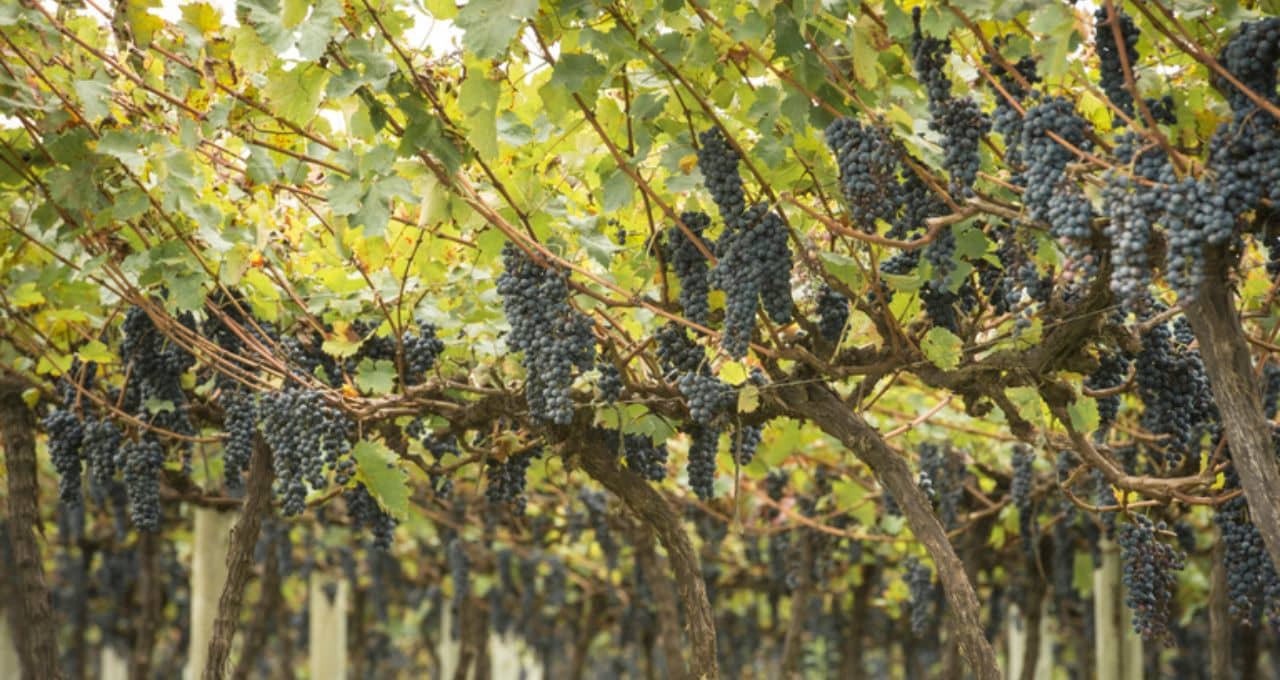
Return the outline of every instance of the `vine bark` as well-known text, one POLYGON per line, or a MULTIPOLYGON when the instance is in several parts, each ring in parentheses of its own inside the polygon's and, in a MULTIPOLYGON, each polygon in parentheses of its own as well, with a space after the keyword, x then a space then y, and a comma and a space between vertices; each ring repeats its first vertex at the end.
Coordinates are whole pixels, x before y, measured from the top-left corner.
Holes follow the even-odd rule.
POLYGON ((22 398, 25 384, 13 378, 2 378, 0 382, 0 431, 2 435, 8 479, 8 530, 15 568, 18 611, 22 634, 17 636, 24 678, 49 678, 60 680, 64 677, 58 659, 53 616, 50 605, 50 596, 44 576, 40 548, 34 532, 40 526, 34 416, 22 398))

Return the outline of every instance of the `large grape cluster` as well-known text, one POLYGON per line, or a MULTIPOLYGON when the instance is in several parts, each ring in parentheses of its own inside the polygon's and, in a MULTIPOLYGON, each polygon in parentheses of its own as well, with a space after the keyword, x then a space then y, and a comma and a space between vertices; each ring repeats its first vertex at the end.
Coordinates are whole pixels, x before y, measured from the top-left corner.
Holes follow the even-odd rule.
POLYGON ((84 424, 81 451, 89 471, 90 491, 96 502, 103 503, 113 482, 116 469, 116 460, 123 437, 116 425, 110 420, 89 417, 84 424))
POLYGON ((394 529, 397 523, 395 519, 382 509, 363 483, 357 482, 354 487, 347 489, 343 494, 347 512, 353 526, 358 530, 367 528, 373 534, 373 546, 379 550, 385 551, 390 550, 394 529))
POLYGON ((892 221, 896 216, 900 205, 899 184, 897 175, 900 151, 888 130, 879 126, 865 126, 850 118, 839 118, 829 124, 825 131, 826 142, 833 153, 838 166, 841 188, 854 222, 869 234, 876 231, 876 220, 892 221))
POLYGON ((526 370, 525 396, 531 414, 536 420, 563 425, 571 424, 573 417, 571 390, 575 367, 582 371, 589 371, 595 358, 595 343, 589 319, 569 304, 569 292, 566 275, 536 263, 509 241, 502 250, 504 272, 498 277, 497 286, 511 330, 506 341, 514 350, 523 352, 523 364, 526 370))
POLYGON ((42 424, 48 435, 48 446, 53 465, 59 476, 59 500, 70 507, 79 507, 83 501, 81 480, 83 465, 81 449, 84 429, 80 419, 71 411, 61 408, 52 410, 43 420, 42 424))
POLYGON ((763 204, 755 204, 734 219, 726 220, 726 230, 716 245, 717 265, 712 271, 712 282, 726 293, 726 307, 721 345, 731 357, 740 358, 746 354, 754 328, 757 305, 761 305, 771 318, 778 323, 789 323, 793 305, 790 280, 792 264, 787 230, 779 215, 763 204))
MULTIPOLYGON (((1257 21, 1243 23, 1229 41, 1218 57, 1219 62, 1243 85, 1258 95, 1273 102, 1280 101, 1280 97, 1277 93, 1277 62, 1280 58, 1280 17, 1271 17, 1257 21)), ((1252 100, 1240 89, 1229 83, 1223 83, 1223 88, 1227 93, 1228 100, 1234 110, 1243 111, 1255 106, 1252 100)))
MULTIPOLYGON (((1095 45, 1100 61, 1101 87, 1108 98, 1119 110, 1129 116, 1133 116, 1133 94, 1126 88, 1124 64, 1128 64, 1131 73, 1136 77, 1137 45, 1139 32, 1132 18, 1115 4, 1110 5, 1115 14, 1109 13, 1107 4, 1100 4, 1095 13, 1095 45), (1119 21, 1119 34, 1124 45, 1117 44, 1114 22, 1119 21)), ((1117 124, 1123 124, 1122 118, 1117 124)))
MULTIPOLYGON (((1214 519, 1220 530, 1225 550, 1223 558, 1228 588, 1228 606, 1233 617, 1251 623, 1257 614, 1265 614, 1274 626, 1280 626, 1280 579, 1258 529, 1249 519, 1246 498, 1238 495, 1217 507, 1214 519)), ((1234 471, 1227 471, 1227 488, 1239 488, 1238 479, 1234 471)))
POLYGON ((119 448, 116 466, 123 470, 123 480, 128 500, 130 517, 135 527, 140 531, 153 533, 159 531, 161 517, 159 491, 159 477, 164 461, 164 450, 160 443, 150 436, 145 436, 137 441, 127 442, 119 448))
POLYGON ((930 127, 942 135, 943 166, 950 175, 952 189, 962 191, 970 190, 980 168, 980 151, 981 139, 991 128, 991 121, 972 98, 952 97, 951 82, 944 70, 947 57, 951 50, 949 41, 922 35, 918 8, 913 14, 915 26, 911 49, 916 75, 925 86, 931 115, 930 127))
POLYGON ((319 489, 326 486, 325 469, 334 469, 338 483, 344 483, 353 470, 353 462, 347 454, 350 449, 351 423, 340 411, 326 404, 320 392, 290 387, 262 395, 258 404, 262 435, 273 455, 272 461, 285 517, 300 514, 304 509, 308 488, 319 489))
POLYGON ((1175 466, 1194 452, 1199 438, 1217 419, 1203 363, 1198 351, 1177 340, 1166 324, 1156 324, 1142 336, 1142 349, 1135 358, 1135 379, 1144 408, 1140 422, 1148 432, 1163 436, 1162 449, 1164 460, 1170 466, 1175 466))
POLYGON ((1049 135, 1053 134, 1080 150, 1090 150, 1092 145, 1087 135, 1089 128, 1088 123, 1076 113, 1071 101, 1061 97, 1051 97, 1027 109, 1022 128, 1021 149, 1027 166, 1020 179, 1026 188, 1023 199, 1031 219, 1048 222, 1055 237, 1071 239, 1088 238, 1087 218, 1082 222, 1080 214, 1084 209, 1074 204, 1087 200, 1067 181, 1065 171, 1068 164, 1075 160, 1074 152, 1049 135))
POLYGON ((699 134, 700 147, 697 151, 697 165, 703 176, 705 185, 719 209, 722 218, 727 222, 745 211, 745 195, 742 179, 738 169, 739 155, 732 147, 719 128, 713 127, 699 134))
POLYGON ((1120 548, 1123 567, 1122 582, 1126 590, 1126 603, 1133 612, 1133 628, 1146 640, 1164 640, 1169 633, 1169 621, 1177 583, 1176 571, 1183 569, 1185 556, 1175 548, 1160 541, 1156 535, 1157 531, 1166 531, 1164 522, 1155 525, 1144 516, 1136 515, 1133 522, 1121 526, 1117 539, 1120 548))
POLYGON ((833 344, 838 344, 842 336, 850 314, 849 301, 845 296, 824 283, 820 288, 817 298, 818 326, 819 332, 823 339, 833 344))
MULTIPOLYGON (((707 259, 696 243, 678 226, 672 226, 667 230, 668 238, 667 258, 680 283, 679 301, 684 314, 689 320, 706 325, 709 315, 709 294, 710 290, 709 269, 707 259)), ((710 224, 710 218, 703 212, 682 212, 680 219, 691 235, 703 243, 703 249, 710 250, 710 245, 702 235, 710 224)))
POLYGON ((226 434, 223 451, 224 477, 227 488, 234 495, 242 494, 244 487, 242 475, 248 470, 257 431, 258 418, 255 398, 250 392, 228 385, 218 397, 224 412, 224 427, 226 434))
POLYGON ((1110 287, 1124 309, 1136 311, 1143 300, 1147 299, 1152 270, 1149 254, 1155 222, 1159 216, 1162 202, 1160 193, 1140 185, 1132 178, 1117 174, 1107 176, 1103 191, 1104 213, 1109 219, 1103 231, 1112 246, 1113 270, 1110 281, 1110 287))
POLYGON ((533 460, 541 458, 543 451, 542 445, 536 445, 527 449, 513 453, 503 460, 490 459, 487 464, 488 483, 486 487, 486 499, 491 506, 507 505, 515 515, 524 515, 527 503, 525 492, 527 481, 527 471, 533 460))
MULTIPOLYGON (((123 326, 124 336, 119 350, 129 378, 125 403, 127 409, 146 417, 157 427, 182 435, 195 435, 187 414, 187 400, 181 385, 181 377, 194 363, 194 357, 184 348, 168 340, 155 325, 149 316, 140 307, 131 307, 126 314, 123 326)), ((185 325, 195 325, 189 313, 178 318, 185 325)))
MULTIPOLYGON (((1017 78, 1005 68, 1004 61, 995 59, 990 55, 984 55, 983 60, 999 84, 999 89, 993 87, 996 104, 992 116, 993 130, 1003 136, 1005 144, 1004 160, 1012 167, 1022 166, 1021 142, 1023 114, 1016 105, 1021 103, 1030 92, 1021 82, 1033 85, 1040 81, 1035 60, 1029 55, 1024 56, 1011 66, 1022 79, 1017 78)), ((995 48, 999 49, 1007 42, 1003 36, 997 36, 992 43, 995 48)))
POLYGON ((714 485, 716 470, 716 458, 721 430, 715 428, 692 423, 686 430, 690 438, 687 473, 690 485, 700 500, 710 500, 714 494, 714 485))

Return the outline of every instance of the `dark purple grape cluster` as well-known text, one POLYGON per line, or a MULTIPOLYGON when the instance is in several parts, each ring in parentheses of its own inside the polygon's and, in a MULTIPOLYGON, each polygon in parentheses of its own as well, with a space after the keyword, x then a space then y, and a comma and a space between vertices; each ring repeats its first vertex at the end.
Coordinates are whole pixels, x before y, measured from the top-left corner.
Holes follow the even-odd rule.
MULTIPOLYGON (((667 260, 680 282, 679 301, 685 317, 696 323, 704 325, 708 322, 710 285, 708 261, 696 243, 678 226, 672 226, 667 231, 667 260)), ((692 235, 702 243, 703 248, 710 252, 712 244, 704 238, 704 232, 710 225, 710 219, 704 212, 682 212, 680 220, 692 235)))
POLYGON ((1025 445, 1019 444, 1014 446, 1012 458, 1012 475, 1010 485, 1010 499, 1019 512, 1019 530, 1024 550, 1030 561, 1035 562, 1036 546, 1038 540, 1038 526, 1035 503, 1032 496, 1034 453, 1032 449, 1025 445))
POLYGON ((697 151, 697 165, 703 176, 705 187, 718 207, 722 218, 727 222, 741 214, 745 209, 745 194, 742 180, 738 167, 740 158, 719 128, 713 127, 699 134, 700 147, 697 151))
POLYGON ((731 357, 740 358, 746 354, 754 328, 757 305, 761 306, 776 323, 790 323, 793 305, 790 282, 792 259, 786 227, 779 215, 764 204, 757 203, 737 217, 726 221, 726 230, 716 244, 716 254, 719 260, 711 275, 712 284, 726 293, 726 307, 721 345, 731 357))
MULTIPOLYGON (((195 431, 187 415, 187 400, 181 385, 181 377, 194 363, 194 358, 186 349, 167 339, 155 325, 150 317, 140 307, 131 307, 126 314, 123 326, 124 337, 120 346, 120 353, 129 377, 125 402, 126 409, 147 419, 156 426, 181 435, 194 435, 195 431)), ((190 313, 179 316, 179 321, 185 325, 195 325, 190 313)))
POLYGON ((889 131, 881 126, 864 126, 853 119, 841 118, 832 122, 825 130, 826 142, 833 153, 839 169, 840 185, 853 221, 868 233, 875 233, 877 220, 891 221, 897 216, 901 201, 898 173, 900 150, 889 131))
POLYGON ((1020 174, 1022 183, 1026 188, 1023 199, 1031 220, 1049 222, 1053 236, 1061 239, 1084 240, 1089 236, 1089 213, 1088 200, 1067 179, 1065 172, 1067 165, 1076 160, 1075 153, 1048 134, 1052 133, 1076 148, 1087 151, 1093 147, 1088 135, 1090 125, 1077 114, 1071 101, 1061 97, 1050 97, 1026 110, 1020 144, 1027 168, 1020 174))
POLYGON ((61 408, 56 408, 43 419, 42 424, 48 436, 48 447, 53 465, 59 476, 59 498, 60 502, 74 508, 83 505, 83 495, 81 482, 83 466, 81 447, 84 433, 84 428, 79 418, 71 411, 61 408))
POLYGON ((730 433, 731 452, 734 459, 738 464, 744 466, 750 464, 762 440, 763 434, 763 428, 759 426, 748 426, 740 427, 730 433))
POLYGON ((600 397, 605 403, 614 404, 620 399, 624 388, 624 382, 622 374, 616 365, 607 361, 597 361, 596 368, 599 375, 596 387, 600 397))
POLYGON ((571 424, 573 418, 572 385, 575 367, 581 371, 591 370, 595 357, 595 342, 590 320, 570 305, 567 276, 535 262, 509 241, 502 249, 504 272, 498 277, 497 286, 511 330, 507 337, 508 346, 524 354, 522 362, 526 370, 525 397, 531 414, 536 420, 563 425, 571 424))
MULTIPOLYGON (((1099 367, 1084 380, 1084 386, 1092 390, 1104 390, 1118 387, 1126 381, 1131 361, 1121 353, 1103 353, 1099 359, 1099 367)), ((1099 419, 1098 430, 1099 436, 1103 438, 1116 419, 1120 405, 1120 396, 1118 394, 1096 398, 1099 419)))
MULTIPOLYGON (((1219 62, 1243 85, 1258 95, 1273 102, 1280 101, 1277 91, 1277 63, 1280 59, 1280 17, 1270 17, 1260 20, 1241 24, 1238 29, 1218 56, 1219 62)), ((1228 100, 1233 110, 1242 111, 1253 108, 1255 104, 1245 93, 1228 82, 1223 82, 1221 89, 1226 92, 1228 100)))
MULTIPOLYGON (((1134 116, 1133 95, 1126 87, 1124 65, 1128 64, 1131 74, 1136 79, 1138 51, 1136 47, 1139 36, 1139 32, 1132 18, 1115 4, 1111 5, 1115 12, 1112 16, 1106 4, 1100 4, 1095 12, 1095 46, 1100 62, 1100 85, 1107 97, 1120 111, 1130 116, 1134 116), (1119 21, 1119 32, 1123 45, 1117 44, 1113 22, 1119 21)), ((1124 125, 1123 119, 1118 119, 1117 125, 1124 125)))
POLYGON ((523 515, 527 505, 525 494, 528 468, 534 460, 542 457, 543 449, 542 445, 536 445, 511 454, 504 460, 489 459, 487 463, 488 482, 485 493, 487 502, 493 507, 508 506, 515 515, 523 515))
POLYGON ((664 325, 656 333, 657 348, 656 353, 664 373, 664 378, 669 381, 675 381, 679 375, 690 373, 710 373, 710 368, 707 364, 704 350, 691 339, 684 328, 672 322, 664 325))
POLYGON ((1113 270, 1109 286, 1124 310, 1137 311, 1142 301, 1148 298, 1153 266, 1149 256, 1154 228, 1162 209, 1161 193, 1139 184, 1130 177, 1116 174, 1108 176, 1102 192, 1105 216, 1109 218, 1103 232, 1111 244, 1113 270))
POLYGON ((924 35, 921 29, 921 8, 913 8, 912 17, 914 29, 911 50, 912 61, 917 77, 925 88, 928 99, 931 103, 948 99, 951 95, 951 82, 945 71, 946 61, 951 52, 951 46, 949 40, 924 35))
POLYGON ((939 519, 943 526, 949 529, 955 526, 958 518, 958 511, 964 495, 964 482, 965 472, 962 466, 952 464, 943 447, 931 442, 923 442, 919 448, 919 472, 917 484, 936 506, 939 519))
POLYGON ((699 373, 684 373, 677 378, 677 387, 684 397, 693 420, 704 425, 712 423, 719 415, 732 409, 737 401, 733 388, 716 377, 699 373))
POLYGON ((393 538, 393 534, 397 521, 381 507, 362 482, 358 482, 353 486, 343 492, 347 513, 353 527, 357 530, 368 529, 372 534, 372 543, 375 548, 382 551, 390 550, 393 538))
POLYGON ((817 298, 818 328, 820 334, 827 342, 838 345, 846 327, 850 313, 849 300, 842 294, 824 283, 819 290, 817 298))
POLYGON ((459 631, 459 624, 466 601, 470 594, 470 561, 461 538, 456 536, 448 542, 446 549, 446 559, 453 584, 453 589, 451 603, 451 620, 452 626, 451 637, 457 639, 459 631))
POLYGON ((445 350, 445 345, 436 335, 436 329, 434 325, 421 321, 417 321, 418 333, 403 331, 401 339, 405 360, 406 382, 411 385, 418 384, 424 380, 426 375, 435 365, 440 355, 445 350))
POLYGON ((944 287, 940 282, 930 280, 926 282, 919 291, 921 301, 924 307, 925 314, 931 325, 946 329, 955 334, 960 334, 959 317, 956 310, 956 303, 960 300, 957 295, 944 287))
POLYGON ((164 463, 165 453, 160 443, 148 435, 136 441, 126 442, 119 448, 116 466, 123 470, 123 480, 128 499, 129 515, 135 527, 140 531, 153 533, 159 531, 161 518, 159 491, 159 477, 164 463))
POLYGON ((918 8, 913 14, 915 25, 911 50, 917 78, 925 85, 931 117, 930 128, 942 135, 943 166, 950 175, 952 190, 963 192, 970 191, 980 168, 980 148, 982 137, 991 130, 991 121, 972 98, 952 97, 951 82, 945 71, 946 60, 951 51, 950 41, 923 35, 919 22, 918 8))
POLYGON ((935 608, 937 594, 932 569, 913 556, 907 558, 904 564, 905 576, 910 595, 908 603, 911 629, 913 633, 920 635, 926 632, 936 615, 935 608))
MULTIPOLYGON (((1251 624, 1259 614, 1265 614, 1273 626, 1280 625, 1280 579, 1257 527, 1250 521, 1246 499, 1241 495, 1227 501, 1217 507, 1214 519, 1220 530, 1224 547, 1223 562, 1225 569, 1230 613, 1235 618, 1251 624)), ((1232 469, 1227 474, 1227 488, 1239 489, 1239 481, 1232 469)))
POLYGON ((1187 456, 1198 457, 1198 443, 1202 434, 1218 421, 1203 363, 1198 350, 1192 349, 1189 342, 1179 342, 1166 324, 1156 324, 1142 336, 1142 349, 1135 358, 1135 381, 1144 407, 1140 421, 1146 431, 1165 437, 1159 450, 1151 449, 1152 456, 1162 452, 1164 461, 1170 467, 1176 466, 1187 456))
POLYGON ((661 482, 666 476, 667 470, 666 465, 668 457, 668 451, 665 443, 655 443, 652 437, 634 433, 629 433, 624 436, 622 445, 623 449, 622 453, 628 469, 650 481, 661 482))
POLYGON ((293 387, 261 394, 258 406, 262 436, 273 454, 272 461, 278 487, 277 494, 281 497, 283 515, 288 516, 300 514, 304 509, 308 488, 319 489, 326 486, 325 469, 335 470, 335 482, 343 485, 354 471, 354 461, 349 457, 352 423, 341 411, 325 403, 320 392, 293 387))
MULTIPOLYGON (((1000 90, 992 86, 996 103, 992 116, 993 130, 1003 136, 1005 144, 1004 160, 1011 167, 1017 168, 1022 165, 1021 143, 1023 114, 1015 107, 1015 103, 1022 103, 1030 92, 1018 79, 1005 68, 1003 60, 996 60, 990 55, 984 55, 983 60, 999 84, 1000 90)), ((1036 63, 1033 57, 1027 54, 1011 65, 1024 82, 1030 85, 1040 82, 1036 63)), ((1002 48, 1007 42, 1004 36, 997 36, 993 41, 993 45, 997 50, 1002 48)))
POLYGON ((716 472, 716 457, 721 431, 715 428, 697 424, 690 424, 685 431, 690 438, 687 473, 690 486, 701 500, 710 500, 714 495, 714 484, 716 472))
POLYGON ((1133 612, 1133 629, 1146 640, 1164 640, 1169 634, 1169 624, 1177 583, 1177 572, 1184 567, 1185 556, 1175 548, 1160 541, 1155 532, 1168 530, 1164 522, 1155 525, 1143 515, 1134 515, 1133 522, 1122 525, 1116 538, 1121 550, 1122 582, 1126 590, 1126 604, 1133 612))
POLYGON ((108 492, 112 485, 116 470, 116 462, 123 437, 118 428, 111 420, 88 417, 84 424, 81 445, 81 452, 88 466, 90 483, 89 487, 92 496, 98 504, 105 502, 108 492))
POLYGON ((224 412, 224 429, 226 433, 223 450, 224 477, 227 488, 233 495, 239 495, 244 491, 243 474, 248 470, 257 432, 258 417, 256 402, 253 394, 248 391, 228 385, 220 395, 219 400, 224 412))

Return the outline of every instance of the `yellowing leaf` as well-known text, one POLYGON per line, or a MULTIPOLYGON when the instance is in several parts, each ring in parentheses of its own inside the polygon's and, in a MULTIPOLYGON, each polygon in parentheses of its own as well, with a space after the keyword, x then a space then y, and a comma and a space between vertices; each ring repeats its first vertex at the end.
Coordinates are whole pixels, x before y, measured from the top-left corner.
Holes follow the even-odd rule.
POLYGON ((959 365, 962 355, 962 343, 961 339, 945 328, 935 327, 930 329, 921 343, 921 349, 927 359, 944 370, 951 370, 959 365))
POLYGON ((19 308, 24 308, 36 306, 44 303, 46 299, 33 282, 28 282, 18 286, 10 292, 9 297, 13 304, 19 308))

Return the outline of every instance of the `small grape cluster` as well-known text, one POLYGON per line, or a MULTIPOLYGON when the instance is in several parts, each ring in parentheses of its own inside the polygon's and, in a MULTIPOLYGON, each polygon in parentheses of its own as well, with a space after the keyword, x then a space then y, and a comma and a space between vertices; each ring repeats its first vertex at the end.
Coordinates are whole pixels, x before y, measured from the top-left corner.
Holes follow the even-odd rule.
POLYGON ((514 350, 524 352, 523 363, 527 374, 525 388, 526 401, 531 414, 536 420, 563 425, 571 424, 573 417, 571 391, 574 367, 584 371, 590 370, 595 358, 595 343, 589 319, 570 305, 567 277, 535 262, 509 241, 502 249, 504 272, 498 277, 497 286, 511 330, 506 340, 514 350))
POLYGON ((145 436, 136 441, 127 442, 119 448, 116 466, 123 470, 123 480, 128 499, 129 515, 135 527, 140 531, 153 533, 159 531, 161 518, 159 491, 159 477, 164 461, 164 450, 160 443, 150 436, 145 436))
POLYGON ((48 446, 53 465, 59 476, 59 501, 73 508, 80 507, 83 502, 82 486, 81 482, 83 466, 81 447, 84 433, 84 428, 80 420, 72 411, 57 407, 43 419, 42 424, 48 435, 48 446))
MULTIPOLYGON (((1139 32, 1132 18, 1115 4, 1110 7, 1116 14, 1109 13, 1107 5, 1099 5, 1095 13, 1095 45, 1100 61, 1101 87, 1108 98, 1119 110, 1129 116, 1133 116, 1133 96, 1126 87, 1124 64, 1128 64, 1130 74, 1136 78, 1136 65, 1138 54, 1136 47, 1139 37, 1139 32), (1123 45, 1117 44, 1113 22, 1119 21, 1119 32, 1123 45)), ((1116 125, 1124 125, 1121 118, 1116 125)))
POLYGON ((667 470, 666 465, 668 457, 668 451, 665 443, 657 444, 652 437, 636 433, 630 433, 623 436, 623 455, 627 468, 647 480, 657 482, 661 481, 665 478, 667 470))
POLYGON ((833 344, 839 344, 850 315, 849 300, 842 294, 824 283, 820 288, 817 298, 818 330, 823 339, 833 344))
POLYGON ((383 509, 361 481, 343 492, 347 513, 355 530, 369 529, 372 534, 374 548, 383 551, 390 550, 394 530, 397 524, 396 520, 383 509))
POLYGON ((598 361, 595 366, 599 376, 596 387, 602 400, 606 403, 613 404, 620 400, 624 387, 623 375, 616 365, 607 361, 598 361))
MULTIPOLYGON (((708 262, 701 249, 678 225, 667 229, 667 259, 680 282, 679 301, 685 317, 697 323, 705 325, 709 317, 709 300, 710 286, 708 262)), ((680 219, 694 239, 698 239, 709 253, 710 245, 703 235, 711 220, 705 213, 689 211, 681 214, 680 219)))
MULTIPOLYGON (((1126 381, 1131 363, 1129 358, 1120 353, 1105 353, 1099 359, 1099 367, 1084 379, 1084 386, 1092 390, 1106 390, 1120 386, 1126 381)), ((1096 398, 1099 419, 1098 430, 1099 436, 1103 438, 1116 419, 1120 405, 1120 395, 1115 394, 1096 398)))
POLYGON ((734 460, 740 465, 744 466, 750 464, 763 438, 763 427, 751 425, 739 427, 730 434, 731 452, 734 460))
POLYGON ((939 519, 943 526, 949 529, 955 526, 958 516, 958 510, 964 494, 964 479, 965 473, 962 467, 952 467, 943 447, 930 442, 923 442, 919 449, 919 472, 917 484, 936 506, 939 519))
POLYGON ((1035 562, 1038 527, 1034 501, 1032 494, 1034 453, 1029 447, 1019 444, 1014 446, 1012 458, 1012 477, 1010 485, 1010 497, 1019 514, 1019 530, 1024 550, 1030 561, 1035 562))
POLYGON ((936 586, 933 581, 933 570, 913 556, 907 558, 904 564, 905 570, 905 579, 907 583, 910 595, 908 606, 910 614, 910 623, 912 632, 918 635, 925 633, 935 616, 934 607, 936 600, 936 586))
POLYGON ((1126 590, 1126 604, 1134 613, 1132 622, 1135 630, 1146 640, 1163 640, 1169 635, 1169 622, 1177 584, 1177 572, 1183 568, 1185 557, 1180 551, 1160 541, 1155 533, 1168 530, 1164 522, 1154 525, 1146 516, 1136 515, 1133 522, 1122 526, 1117 537, 1123 566, 1122 582, 1126 590))
POLYGON ((533 460, 541 458, 544 449, 540 444, 511 454, 504 460, 490 459, 487 464, 488 483, 486 487, 486 499, 492 507, 508 506, 515 515, 523 515, 527 505, 525 490, 527 482, 527 471, 533 460))
POLYGON ((304 509, 308 486, 317 490, 326 486, 325 471, 331 468, 335 473, 335 481, 342 486, 354 471, 354 461, 348 456, 352 426, 348 418, 337 409, 326 404, 320 392, 294 387, 262 394, 258 405, 262 435, 273 455, 272 460, 284 516, 299 515, 304 509))
POLYGON ((703 176, 705 185, 719 209, 722 218, 727 222, 739 215, 745 210, 745 194, 738 166, 740 158, 719 128, 713 127, 699 134, 700 147, 697 151, 697 165, 703 176))
POLYGON ((716 470, 716 454, 719 446, 720 430, 715 428, 692 423, 685 431, 690 438, 687 473, 690 485, 700 500, 707 501, 714 497, 714 485, 716 470))

